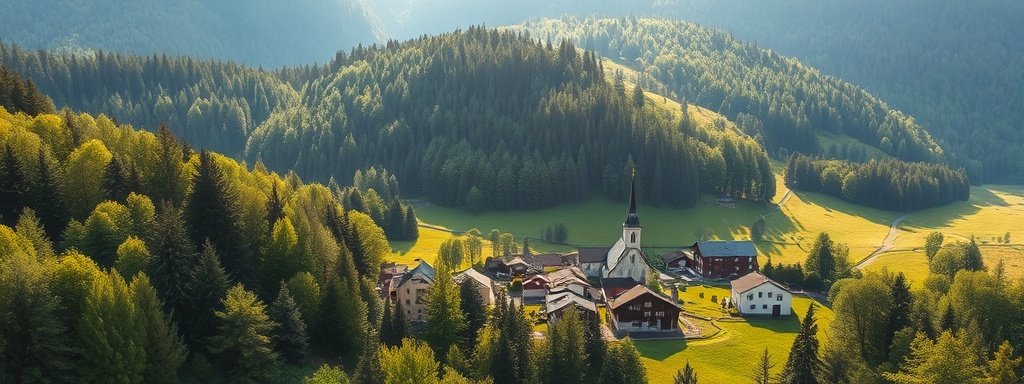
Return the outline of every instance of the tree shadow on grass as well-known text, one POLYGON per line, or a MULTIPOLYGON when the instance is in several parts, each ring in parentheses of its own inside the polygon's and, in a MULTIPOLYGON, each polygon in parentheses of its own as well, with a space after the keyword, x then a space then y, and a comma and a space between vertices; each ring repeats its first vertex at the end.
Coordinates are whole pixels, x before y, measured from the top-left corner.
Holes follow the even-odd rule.
POLYGON ((684 338, 679 340, 651 340, 647 341, 639 340, 633 340, 637 349, 643 357, 659 361, 663 361, 687 348, 687 342, 684 338))

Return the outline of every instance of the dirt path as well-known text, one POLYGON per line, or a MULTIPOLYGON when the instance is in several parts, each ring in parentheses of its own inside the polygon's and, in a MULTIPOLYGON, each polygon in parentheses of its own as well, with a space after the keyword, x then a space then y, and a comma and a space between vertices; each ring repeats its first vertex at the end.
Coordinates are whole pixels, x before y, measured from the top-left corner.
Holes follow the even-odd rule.
POLYGON ((874 262, 878 256, 890 250, 894 247, 894 241, 899 234, 898 227, 902 221, 912 214, 908 213, 893 220, 890 227, 888 234, 884 240, 882 245, 871 254, 853 267, 862 270, 874 262))

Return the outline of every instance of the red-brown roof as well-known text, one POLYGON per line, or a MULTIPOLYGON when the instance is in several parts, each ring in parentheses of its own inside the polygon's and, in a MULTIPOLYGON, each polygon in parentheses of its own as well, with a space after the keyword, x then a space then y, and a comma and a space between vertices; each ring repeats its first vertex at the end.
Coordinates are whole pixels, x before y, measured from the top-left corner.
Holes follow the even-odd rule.
POLYGON ((788 291, 788 289, 780 284, 755 271, 747 274, 742 277, 736 279, 731 282, 732 291, 739 293, 743 293, 763 284, 767 282, 772 284, 784 290, 788 291))
POLYGON ((622 293, 613 300, 609 307, 614 310, 621 306, 646 294, 650 294, 656 298, 664 302, 681 309, 678 304, 673 302, 668 298, 651 290, 647 287, 642 285, 638 285, 622 293))

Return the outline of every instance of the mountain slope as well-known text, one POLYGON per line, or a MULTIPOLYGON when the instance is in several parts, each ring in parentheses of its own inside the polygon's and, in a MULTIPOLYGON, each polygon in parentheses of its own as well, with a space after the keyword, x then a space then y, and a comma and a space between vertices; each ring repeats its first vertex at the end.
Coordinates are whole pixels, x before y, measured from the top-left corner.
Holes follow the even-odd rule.
POLYGON ((124 0, 41 0, 37 1, 11 1, 0 3, 0 39, 32 49, 99 50, 144 54, 163 53, 241 62, 254 66, 274 67, 328 61, 338 49, 347 49, 360 43, 384 42, 386 37, 376 17, 363 0, 301 0, 285 2, 266 0, 245 1, 235 0, 130 1, 124 0))

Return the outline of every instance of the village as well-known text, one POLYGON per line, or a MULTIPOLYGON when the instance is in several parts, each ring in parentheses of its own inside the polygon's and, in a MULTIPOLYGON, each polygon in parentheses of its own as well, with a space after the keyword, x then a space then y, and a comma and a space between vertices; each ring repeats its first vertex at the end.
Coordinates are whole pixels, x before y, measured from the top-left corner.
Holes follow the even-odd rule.
MULTIPOLYGON (((702 333, 688 318, 683 301, 678 294, 692 284, 708 284, 730 288, 730 296, 712 299, 739 316, 776 317, 792 315, 793 291, 759 273, 758 253, 752 241, 720 240, 694 242, 692 246, 657 256, 663 266, 661 272, 653 266, 650 257, 642 248, 642 228, 636 202, 635 180, 631 185, 628 212, 622 226, 622 236, 610 247, 579 247, 573 252, 558 254, 532 254, 528 245, 524 245, 522 253, 488 258, 481 269, 469 268, 455 273, 453 279, 457 285, 470 280, 486 305, 493 305, 497 297, 505 297, 533 309, 538 322, 551 324, 557 321, 568 308, 572 307, 580 314, 598 319, 603 325, 605 338, 666 339, 700 338, 702 333), (508 295, 495 294, 503 289, 508 295)), ((421 327, 427 322, 427 297, 436 279, 437 269, 421 259, 416 266, 385 263, 378 278, 377 289, 381 296, 399 304, 413 328, 421 327)), ((543 337, 542 332, 535 332, 535 337, 543 337)))

